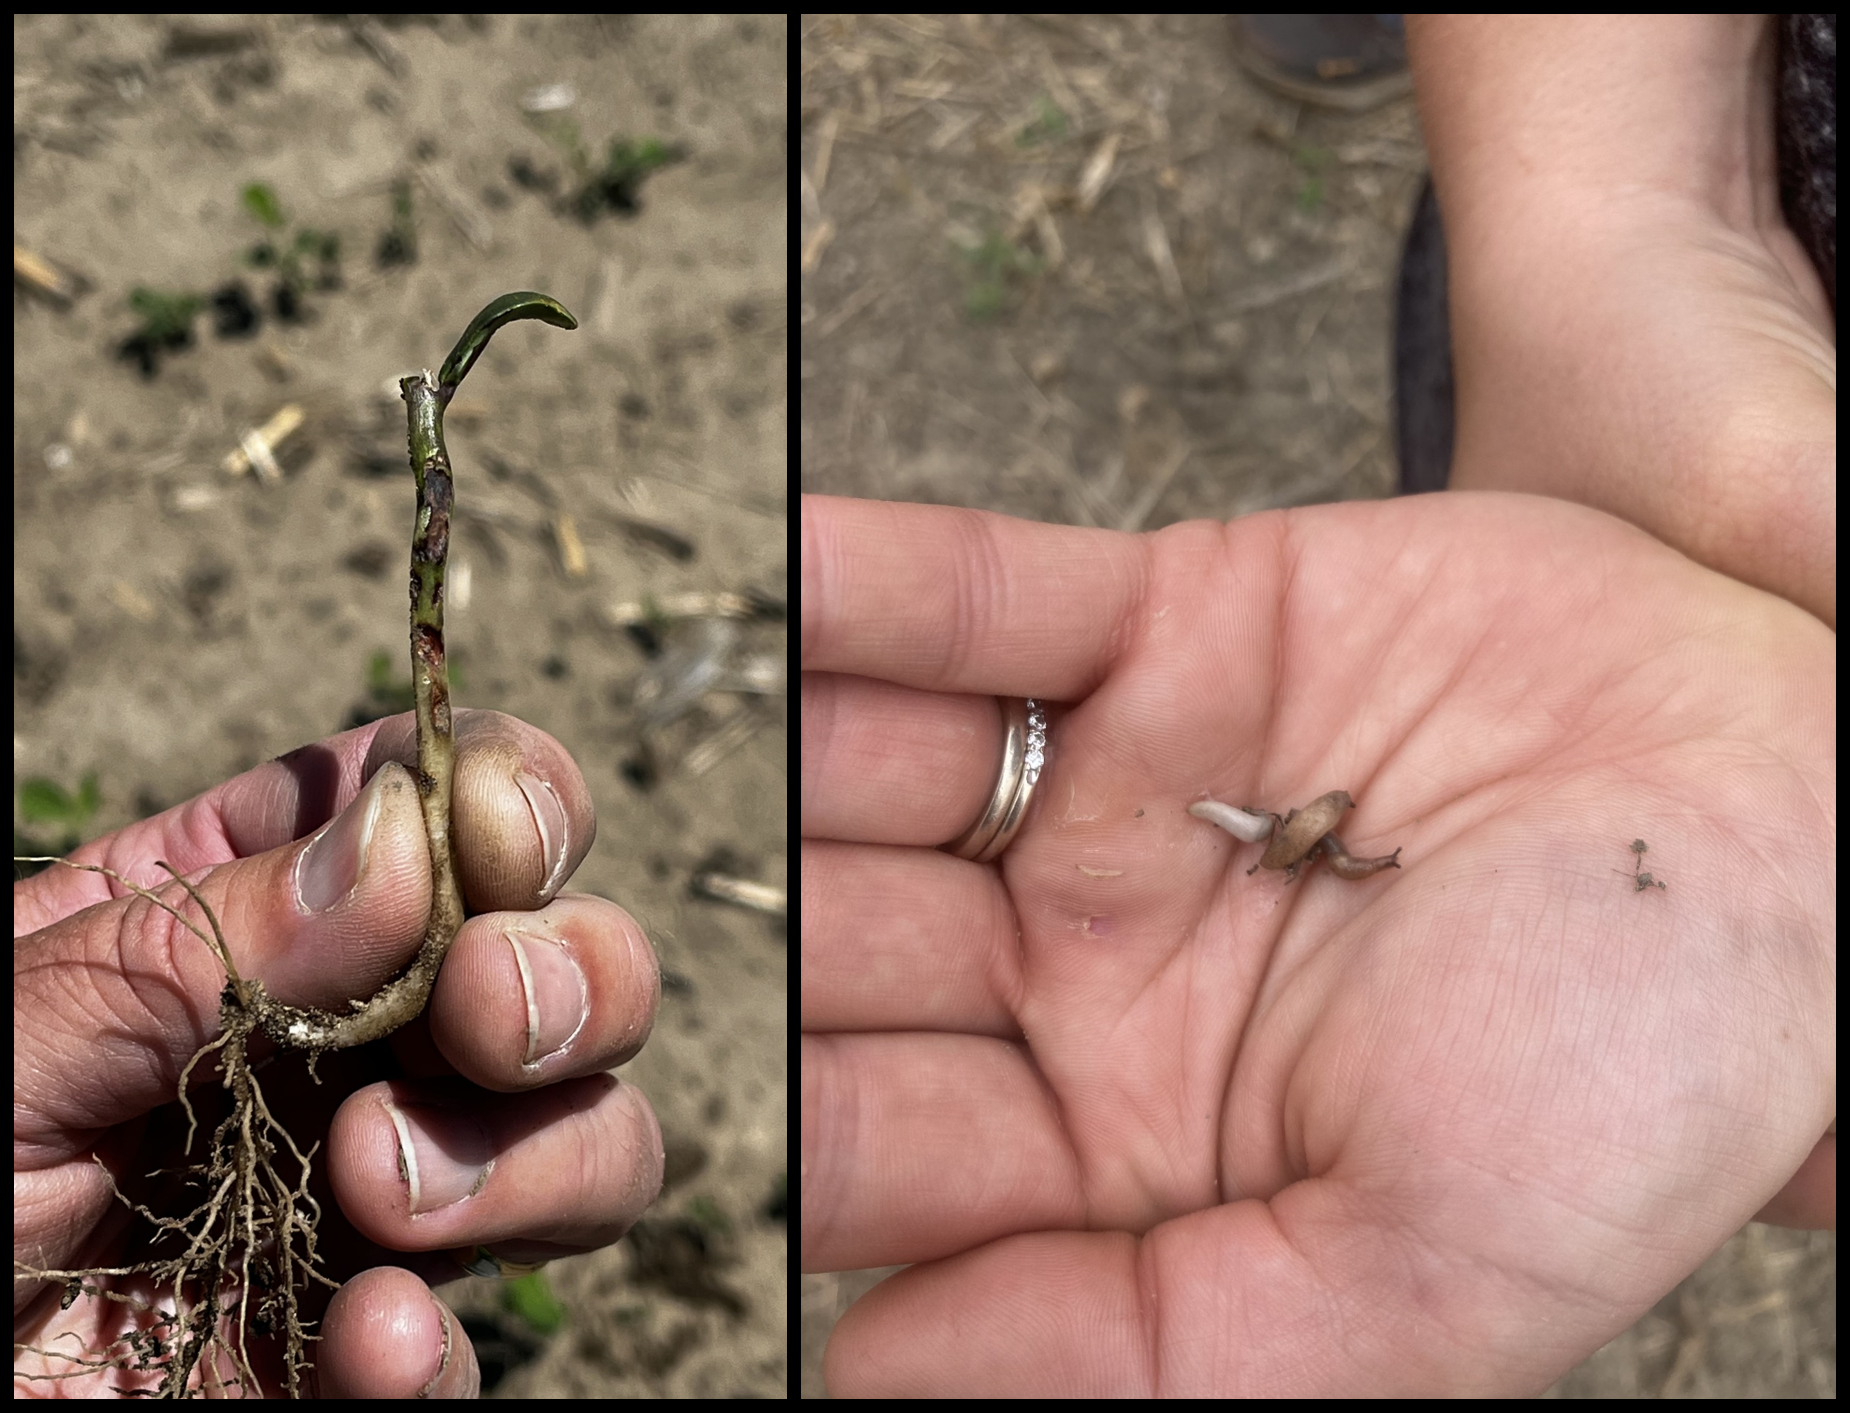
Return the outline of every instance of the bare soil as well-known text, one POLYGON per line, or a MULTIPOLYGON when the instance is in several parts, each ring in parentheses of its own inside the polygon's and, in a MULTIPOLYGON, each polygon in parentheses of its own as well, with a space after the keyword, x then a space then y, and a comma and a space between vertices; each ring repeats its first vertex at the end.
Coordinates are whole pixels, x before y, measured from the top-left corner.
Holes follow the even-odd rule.
MULTIPOLYGON (((801 485, 805 491, 972 506, 1055 522, 1149 530, 1192 517, 1229 518, 1261 509, 1394 493, 1390 339, 1398 254, 1427 162, 1410 97, 1361 114, 1328 113, 1271 95, 1237 68, 1227 16, 805 16, 801 16, 801 485)), ((1750 1225, 1626 1333, 1555 1385, 1550 1396, 1835 1396, 1835 1236, 1750 1225)), ((802 1394, 821 1397, 820 1353, 839 1313, 888 1271, 803 1276, 802 1394)))
POLYGON ((501 332, 447 419, 459 495, 448 630, 458 705, 510 711, 556 735, 579 761, 598 807, 598 842, 572 883, 621 903, 645 925, 662 958, 665 995, 652 1043, 623 1073, 648 1093, 667 1133, 669 1184, 639 1239, 547 1269, 569 1318, 549 1339, 503 1311, 499 1283, 470 1278, 443 1293, 470 1317, 494 1397, 781 1396, 786 1388, 786 1222, 774 1205, 786 1171, 786 934, 781 920, 693 896, 690 879, 703 862, 782 888, 786 881, 785 630, 773 613, 715 642, 697 624, 670 630, 655 656, 611 618, 611 605, 694 591, 786 596, 787 25, 780 16, 207 17, 52 15, 15 18, 16 241, 72 275, 83 292, 66 306, 15 290, 15 775, 76 787, 94 771, 102 805, 81 831, 88 838, 180 802, 257 763, 381 712, 368 666, 383 651, 394 683, 408 683, 406 573, 414 494, 395 379, 438 360, 483 303, 517 288, 552 293, 580 318, 576 333, 523 324, 501 332), (532 90, 569 83, 581 140, 599 162, 610 136, 675 144, 686 154, 588 221, 557 207, 573 183, 567 152, 522 112, 532 90), (275 318, 268 274, 240 263, 265 232, 239 201, 253 181, 274 189, 290 224, 339 234, 340 287, 307 292, 305 322, 275 318), (115 351, 136 328, 131 289, 208 292, 240 277, 264 316, 251 337, 218 338, 208 310, 150 380, 115 351), (632 699, 639 682, 714 660, 734 676, 756 666, 759 692, 710 691, 641 750, 632 699), (277 451, 280 480, 222 469, 243 434, 293 402, 307 420, 277 451), (411 196, 415 262, 380 264, 399 182, 411 196))

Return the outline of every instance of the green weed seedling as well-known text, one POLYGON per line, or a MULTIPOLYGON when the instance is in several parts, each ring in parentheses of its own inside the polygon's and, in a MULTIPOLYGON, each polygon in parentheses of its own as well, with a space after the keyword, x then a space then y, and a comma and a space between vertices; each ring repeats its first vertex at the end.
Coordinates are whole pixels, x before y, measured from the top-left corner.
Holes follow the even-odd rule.
POLYGON ((605 208, 629 215, 640 211, 640 189, 645 179, 656 171, 684 160, 687 154, 685 148, 652 138, 634 142, 614 137, 608 142, 603 167, 592 174, 573 200, 579 219, 590 225, 605 208))
MULTIPOLYGON (((340 287, 339 236, 304 226, 285 239, 287 220, 273 190, 260 183, 251 183, 239 195, 246 212, 276 235, 265 238, 244 255, 247 266, 277 272, 270 296, 274 314, 285 321, 296 321, 305 316, 305 296, 312 290, 330 290, 340 287)), ((136 287, 127 299, 140 324, 117 348, 117 357, 137 364, 144 378, 156 377, 161 357, 192 345, 194 320, 209 301, 204 295, 136 287)), ((242 284, 235 281, 216 290, 210 298, 221 337, 245 336, 255 331, 257 315, 242 284)))
POLYGON ((414 687, 409 679, 399 677, 393 672, 391 656, 383 650, 376 650, 369 661, 367 675, 369 706, 377 711, 371 719, 397 714, 412 709, 415 701, 414 687))
MULTIPOLYGON (((382 718, 412 710, 415 704, 415 691, 411 678, 394 671, 392 656, 382 649, 374 652, 368 660, 365 676, 365 698, 354 709, 346 723, 346 729, 352 729, 382 718)), ((460 658, 453 654, 449 664, 452 688, 466 690, 466 678, 460 658)))
POLYGON ((505 1282, 501 1290, 503 1306, 540 1335, 552 1335, 564 1325, 567 1311, 551 1288, 544 1271, 536 1271, 505 1282))
POLYGON ((192 340, 192 322, 205 303, 201 296, 183 292, 169 293, 137 286, 128 297, 130 307, 140 320, 140 326, 118 346, 117 357, 139 364, 143 378, 151 379, 157 374, 161 355, 191 346, 192 340))
POLYGON ((705 1232, 717 1238, 729 1238, 733 1233, 733 1224, 716 1200, 705 1194, 697 1194, 688 1202, 687 1217, 705 1232))
POLYGON ((1038 97, 1034 114, 1017 133, 1015 141, 1018 149, 1044 144, 1056 144, 1065 137, 1068 127, 1067 115, 1049 96, 1043 94, 1038 97))
MULTIPOLYGON (((81 843, 84 830, 100 806, 101 798, 96 773, 85 774, 74 795, 52 780, 39 777, 29 778, 19 783, 19 815, 32 832, 15 831, 15 855, 65 854, 81 843), (41 827, 50 832, 41 834, 41 827)), ((16 878, 23 878, 40 871, 48 865, 16 864, 16 878)))
POLYGON ((1041 273, 1043 263, 1033 253, 1009 241, 1000 231, 992 229, 978 245, 958 247, 958 252, 965 265, 966 279, 965 312, 972 320, 983 321, 997 317, 1007 308, 1013 289, 1041 273))
POLYGON ((1305 174, 1296 194, 1297 205, 1306 213, 1314 212, 1322 205, 1325 195, 1325 179, 1335 160, 1335 155, 1331 150, 1308 144, 1299 144, 1292 149, 1293 160, 1305 174))
MULTIPOLYGON (((574 172, 574 187, 559 199, 555 208, 590 225, 607 210, 631 217, 641 210, 640 191, 645 180, 654 172, 687 159, 687 147, 655 138, 636 140, 615 136, 608 141, 602 163, 595 163, 575 120, 568 115, 542 113, 531 115, 529 121, 559 148, 574 172)), ((529 174, 525 184, 548 185, 546 179, 529 174)))
POLYGON ((275 269, 278 277, 272 288, 272 307, 277 317, 285 321, 298 321, 305 313, 304 296, 311 290, 327 291, 341 287, 339 266, 340 246, 338 234, 301 226, 287 241, 282 234, 288 223, 273 189, 261 183, 251 183, 241 191, 241 200, 247 212, 277 235, 263 239, 246 254, 246 263, 257 269, 275 269))
POLYGON ((391 223, 378 242, 375 259, 381 269, 397 265, 411 265, 417 262, 418 248, 410 181, 402 179, 392 185, 393 214, 391 223))

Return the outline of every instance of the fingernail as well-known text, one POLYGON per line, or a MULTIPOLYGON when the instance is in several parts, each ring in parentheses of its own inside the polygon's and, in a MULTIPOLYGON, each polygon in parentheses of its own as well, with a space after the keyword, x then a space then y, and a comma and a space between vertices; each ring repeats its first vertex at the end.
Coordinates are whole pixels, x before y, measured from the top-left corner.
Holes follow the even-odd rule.
POLYGON ((530 1066, 564 1048, 578 1034, 588 1016, 588 985, 575 959, 559 941, 536 932, 511 930, 505 934, 512 949, 524 990, 527 1022, 527 1043, 524 1064, 530 1066))
POLYGON ((401 1103, 385 1098, 381 1102, 394 1127, 397 1136, 399 1177, 408 1185, 410 1215, 415 1216, 433 1211, 480 1193, 495 1166, 488 1137, 479 1124, 460 1112, 401 1103))
POLYGON ((558 797, 549 783, 525 772, 519 772, 515 778, 529 805, 541 842, 543 863, 547 870, 546 879, 540 891, 540 902, 550 901, 564 881, 568 838, 567 818, 558 797))
POLYGON ((314 837, 298 858, 296 873, 297 896, 302 907, 311 912, 322 912, 348 896, 363 873, 368 851, 379 815, 383 794, 377 774, 360 795, 339 816, 314 837))
POLYGON ((438 1318, 443 1337, 437 1368, 431 1377, 419 1390, 418 1398, 428 1398, 434 1394, 440 1380, 450 1367, 454 1345, 453 1329, 448 1312, 433 1296, 430 1302, 438 1318))

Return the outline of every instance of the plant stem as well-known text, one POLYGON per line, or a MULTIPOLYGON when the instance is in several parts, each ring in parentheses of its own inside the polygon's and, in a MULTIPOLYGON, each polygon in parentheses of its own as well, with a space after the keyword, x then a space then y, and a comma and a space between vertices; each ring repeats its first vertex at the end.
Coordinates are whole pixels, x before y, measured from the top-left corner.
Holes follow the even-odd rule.
POLYGON ((434 962, 439 962, 465 917, 450 826, 454 758, 451 711, 443 617, 443 593, 454 491, 452 469, 442 433, 442 415, 455 385, 434 385, 426 372, 401 380, 401 391, 407 404, 410 447, 418 492, 418 508, 411 550, 410 638, 416 711, 418 760, 417 780, 431 858, 433 891, 431 915, 419 962, 435 947, 434 962))
POLYGON ((283 1005, 264 995, 257 982, 259 1024, 278 1044, 314 1052, 346 1048, 383 1038, 421 1013, 443 959, 465 917, 451 827, 454 750, 443 618, 444 581, 454 496, 453 471, 443 437, 443 412, 497 328, 515 319, 534 318, 569 330, 577 320, 555 300, 535 292, 516 292, 493 301, 473 319, 434 378, 428 369, 399 381, 407 409, 409 450, 419 498, 411 549, 410 637, 417 725, 417 782, 431 860, 432 902, 425 937, 409 970, 345 1016, 283 1005))

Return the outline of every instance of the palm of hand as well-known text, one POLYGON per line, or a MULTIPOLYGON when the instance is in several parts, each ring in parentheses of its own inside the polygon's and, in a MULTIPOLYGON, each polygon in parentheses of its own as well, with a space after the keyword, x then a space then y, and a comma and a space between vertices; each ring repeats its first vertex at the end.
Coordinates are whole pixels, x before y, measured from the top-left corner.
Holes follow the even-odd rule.
MULTIPOLYGON (((1625 1326, 1769 1199, 1804 1158, 1834 1112, 1830 635, 1803 613, 1702 570, 1604 515, 1528 497, 1454 496, 1175 528, 1137 544, 1136 592, 1102 667, 1080 666, 1028 824, 993 876, 934 857, 922 865, 971 895, 950 913, 997 919, 975 945, 988 998, 963 1029, 1026 1043, 1007 1050, 970 1036, 909 1036, 880 1111, 894 1115, 908 1163, 951 1164, 972 1200, 943 1211, 909 1199, 856 1263, 950 1257, 889 1282, 843 1320, 829 1355, 837 1393, 873 1367, 903 1378, 941 1356, 993 1389, 1068 1379, 1096 1392, 1301 1392, 1425 1386, 1466 1345, 1507 1391, 1546 1380, 1625 1326), (1259 852, 1183 812, 1201 794, 1283 810, 1344 787, 1360 804, 1341 831, 1355 853, 1404 849, 1403 869, 1352 885, 1314 867, 1296 882, 1247 870, 1259 852), (994 1325, 995 1364, 984 1340, 872 1356, 901 1311, 910 1324, 994 1325), (1012 1302, 1025 1290, 1070 1292, 1120 1340, 1042 1326, 1012 1302), (1640 892, 1630 876, 1640 835, 1671 891, 1640 892), (969 1124, 927 1118, 948 1091, 970 1106, 969 1124)), ((829 1211, 827 1167, 809 1179, 829 1211)))

